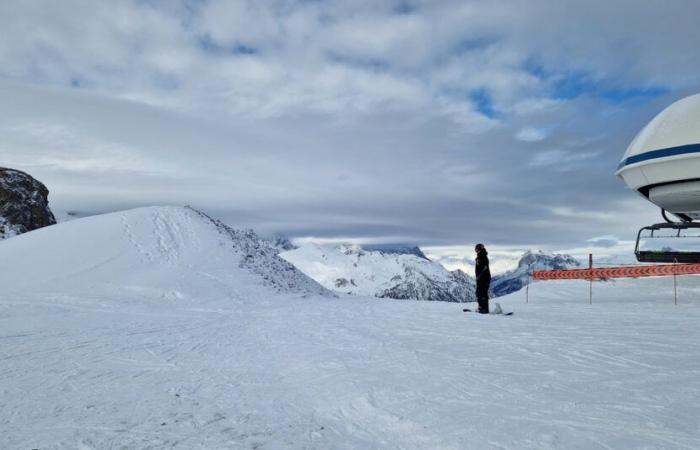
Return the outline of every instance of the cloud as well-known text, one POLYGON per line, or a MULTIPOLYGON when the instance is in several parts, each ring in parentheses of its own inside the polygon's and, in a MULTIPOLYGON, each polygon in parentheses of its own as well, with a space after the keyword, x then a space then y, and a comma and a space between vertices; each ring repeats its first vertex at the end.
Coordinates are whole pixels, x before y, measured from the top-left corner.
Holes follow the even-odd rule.
MULTIPOLYGON (((573 170, 580 166, 582 162, 595 157, 599 154, 596 152, 576 152, 557 149, 553 150, 548 150, 537 152, 530 162, 530 166, 532 167, 555 166, 555 169, 560 171, 573 170)), ((520 139, 526 141, 528 139, 520 139)))
MULTIPOLYGON (((591 83, 575 83, 576 96, 589 88, 599 92, 649 92, 647 86, 690 85, 693 71, 685 71, 683 77, 658 77, 658 71, 633 71, 610 56, 608 35, 616 37, 625 63, 632 59, 624 50, 635 55, 657 46, 675 32, 671 23, 657 24, 657 5, 641 9, 593 2, 577 6, 577 19, 572 22, 570 9, 538 0, 529 5, 450 2, 417 2, 407 11, 400 2, 295 2, 213 1, 201 2, 119 1, 104 6, 81 0, 68 0, 57 6, 33 2, 4 6, 1 23, 8 37, 0 46, 4 75, 16 78, 84 87, 164 106, 191 110, 270 115, 312 110, 323 112, 411 106, 444 113, 483 109, 482 99, 488 97, 491 104, 486 111, 517 111, 556 102, 559 86, 574 73, 591 83), (621 27, 606 18, 617 15, 631 16, 641 27, 621 27), (669 27, 664 37, 649 36, 644 25, 669 27), (543 10, 550 19, 546 29, 537 26, 543 10), (480 93, 476 101, 463 93, 480 93), (586 26, 593 23, 600 29, 594 31, 586 26), (28 27, 40 32, 23 33, 28 27), (563 55, 562 48, 576 49, 563 55)), ((657 65, 683 53, 682 47, 673 52, 656 53, 657 65)), ((672 15, 668 5, 663 5, 664 14, 672 15)), ((686 57, 685 64, 698 62, 686 57)), ((680 11, 689 5, 674 6, 680 11)))
POLYGON ((0 162, 30 171, 50 184, 53 202, 62 208, 99 211, 150 203, 194 203, 222 216, 231 223, 302 238, 367 240, 454 246, 481 241, 506 248, 585 248, 593 236, 629 236, 638 226, 655 220, 656 209, 625 189, 612 172, 634 134, 669 102, 700 89, 700 57, 694 47, 700 32, 693 22, 699 11, 695 1, 647 2, 642 9, 633 1, 576 3, 538 0, 527 2, 340 0, 324 2, 288 1, 203 1, 125 0, 106 3, 66 0, 59 4, 33 1, 0 4, 0 97, 1 127, 0 162))
POLYGON ((526 126, 518 131, 515 136, 518 140, 526 142, 537 142, 541 141, 545 139, 550 135, 550 131, 546 129, 529 126, 526 126))
POLYGON ((614 236, 601 236, 599 237, 595 237, 588 240, 588 242, 591 246, 607 248, 616 246, 620 241, 614 236))

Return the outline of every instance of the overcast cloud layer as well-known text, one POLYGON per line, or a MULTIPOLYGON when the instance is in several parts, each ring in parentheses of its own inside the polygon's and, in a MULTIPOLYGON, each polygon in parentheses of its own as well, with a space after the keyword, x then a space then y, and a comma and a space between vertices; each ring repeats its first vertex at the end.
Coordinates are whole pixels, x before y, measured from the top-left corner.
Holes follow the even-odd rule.
POLYGON ((447 1, 194 1, 63 1, 1 2, 0 7, 0 113, 0 164, 28 171, 49 185, 54 209, 92 213, 148 204, 194 204, 222 217, 231 224, 302 239, 408 243, 439 247, 436 255, 481 241, 500 248, 613 248, 633 236, 637 227, 657 220, 657 209, 631 192, 612 174, 623 152, 638 130, 669 102, 700 90, 700 28, 696 23, 700 10, 698 1, 447 1))

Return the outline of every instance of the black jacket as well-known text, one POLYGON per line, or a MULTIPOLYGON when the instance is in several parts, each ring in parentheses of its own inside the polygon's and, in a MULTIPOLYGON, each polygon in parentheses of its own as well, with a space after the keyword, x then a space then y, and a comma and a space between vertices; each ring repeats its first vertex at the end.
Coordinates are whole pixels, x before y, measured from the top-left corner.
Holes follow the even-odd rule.
POLYGON ((487 250, 483 250, 477 253, 476 261, 475 270, 476 281, 480 283, 487 283, 491 281, 491 276, 489 268, 489 262, 487 250))

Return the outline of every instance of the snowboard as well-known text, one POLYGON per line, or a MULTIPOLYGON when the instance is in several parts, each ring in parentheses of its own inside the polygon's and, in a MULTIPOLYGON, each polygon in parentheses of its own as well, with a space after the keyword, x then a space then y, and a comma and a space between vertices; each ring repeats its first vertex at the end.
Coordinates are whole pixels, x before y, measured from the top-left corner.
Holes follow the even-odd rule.
MULTIPOLYGON (((491 312, 486 315, 495 315, 510 316, 514 314, 514 312, 503 312, 499 313, 491 312)), ((477 313, 479 312, 469 309, 465 309, 467 308, 463 309, 463 312, 468 312, 477 313)))
MULTIPOLYGON (((501 308, 500 304, 496 303, 492 309, 493 310, 488 313, 491 315, 501 315, 508 316, 513 315, 513 312, 503 312, 502 308, 501 308)), ((479 312, 469 309, 465 308, 462 312, 472 312, 477 313, 479 312)))

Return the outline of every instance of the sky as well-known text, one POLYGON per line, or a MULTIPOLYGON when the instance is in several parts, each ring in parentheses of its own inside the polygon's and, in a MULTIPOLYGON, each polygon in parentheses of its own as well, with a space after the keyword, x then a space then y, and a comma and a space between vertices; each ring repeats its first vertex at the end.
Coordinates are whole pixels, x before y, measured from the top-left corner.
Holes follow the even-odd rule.
POLYGON ((283 234, 297 241, 416 244, 450 268, 461 267, 472 259, 473 243, 482 242, 508 262, 527 249, 602 255, 629 254, 638 227, 659 221, 658 209, 625 187, 613 174, 622 155, 637 132, 670 102, 700 91, 700 29, 696 23, 700 10, 698 1, 518 1, 280 0, 258 1, 188 0, 42 1, 0 2, 0 164, 29 172, 49 186, 53 210, 89 214, 155 204, 192 204, 238 227, 251 227, 263 235, 283 234))

